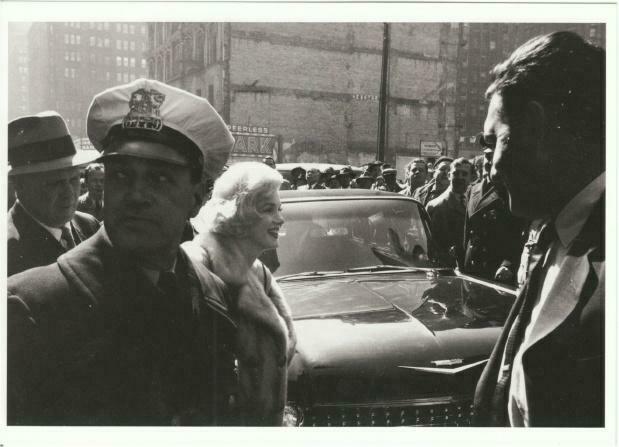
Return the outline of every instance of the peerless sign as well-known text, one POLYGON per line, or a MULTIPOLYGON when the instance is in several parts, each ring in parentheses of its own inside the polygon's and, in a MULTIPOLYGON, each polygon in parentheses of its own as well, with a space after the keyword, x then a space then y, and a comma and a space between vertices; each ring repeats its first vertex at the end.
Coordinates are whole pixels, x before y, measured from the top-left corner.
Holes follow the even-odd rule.
POLYGON ((228 129, 232 132, 246 133, 253 134, 269 134, 269 130, 267 127, 261 126, 236 125, 227 125, 228 129))

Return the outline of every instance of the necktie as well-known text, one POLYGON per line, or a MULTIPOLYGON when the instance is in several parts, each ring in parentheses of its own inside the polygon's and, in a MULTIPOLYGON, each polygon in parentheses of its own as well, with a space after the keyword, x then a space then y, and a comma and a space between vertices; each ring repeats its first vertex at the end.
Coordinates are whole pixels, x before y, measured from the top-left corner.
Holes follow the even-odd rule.
POLYGON ((543 271, 543 261, 550 244, 557 238, 553 222, 542 224, 541 229, 525 244, 527 270, 527 278, 520 296, 520 310, 514 321, 505 344, 503 367, 501 371, 493 397, 493 412, 497 425, 505 425, 506 420, 508 392, 511 376, 512 364, 516 353, 522 341, 522 337, 531 317, 531 313, 537 298, 543 271))
POLYGON ((72 234, 70 227, 67 225, 62 227, 62 230, 60 242, 61 244, 67 251, 75 247, 76 245, 74 240, 72 234))

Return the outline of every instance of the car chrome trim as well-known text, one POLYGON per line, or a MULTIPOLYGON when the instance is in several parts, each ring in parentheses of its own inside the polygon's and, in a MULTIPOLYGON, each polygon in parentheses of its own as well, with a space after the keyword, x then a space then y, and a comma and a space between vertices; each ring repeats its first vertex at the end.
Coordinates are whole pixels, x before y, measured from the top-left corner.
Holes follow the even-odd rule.
POLYGON ((470 364, 461 366, 454 368, 423 367, 405 366, 398 366, 398 368, 411 369, 418 371, 428 372, 440 374, 452 375, 457 374, 480 365, 486 363, 490 359, 486 359, 470 364))
POLYGON ((453 270, 457 277, 465 279, 468 281, 487 286, 491 287, 500 291, 508 293, 515 296, 517 295, 518 291, 517 289, 508 287, 495 282, 488 281, 477 277, 466 274, 462 272, 457 268, 453 270))

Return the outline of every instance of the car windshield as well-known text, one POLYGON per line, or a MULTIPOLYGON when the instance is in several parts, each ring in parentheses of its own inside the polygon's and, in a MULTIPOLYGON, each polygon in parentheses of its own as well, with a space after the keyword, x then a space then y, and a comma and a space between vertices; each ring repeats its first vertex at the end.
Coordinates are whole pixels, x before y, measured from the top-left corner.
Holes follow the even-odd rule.
POLYGON ((274 274, 278 277, 308 272, 335 272, 366 267, 375 267, 383 265, 421 267, 432 267, 428 257, 428 243, 427 234, 416 203, 408 200, 350 199, 346 200, 334 200, 287 202, 282 205, 285 223, 280 232, 277 258, 279 265, 274 274))

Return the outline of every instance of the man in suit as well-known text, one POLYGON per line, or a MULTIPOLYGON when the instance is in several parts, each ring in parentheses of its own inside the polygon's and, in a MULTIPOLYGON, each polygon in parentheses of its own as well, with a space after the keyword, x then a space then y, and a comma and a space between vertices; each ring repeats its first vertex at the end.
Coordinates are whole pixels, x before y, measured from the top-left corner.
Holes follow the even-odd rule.
POLYGON ((77 210, 92 215, 99 221, 103 221, 103 209, 104 171, 104 166, 100 163, 92 163, 86 167, 84 174, 85 182, 87 186, 87 191, 79 197, 77 210))
POLYGON ((484 128, 483 144, 494 149, 492 179, 500 178, 507 187, 510 209, 514 215, 533 221, 521 262, 523 284, 495 348, 478 383, 475 399, 476 423, 484 425, 539 426, 604 426, 604 294, 605 286, 604 220, 605 162, 605 52, 570 32, 557 32, 534 38, 521 46, 505 61, 493 69, 493 81, 486 94, 490 101, 484 128))
POLYGON ((80 167, 98 157, 98 153, 76 151, 64 119, 55 112, 44 112, 36 115, 21 117, 10 122, 8 126, 8 136, 9 176, 15 189, 16 201, 8 213, 7 266, 7 276, 35 267, 53 263, 60 255, 94 234, 99 227, 98 221, 90 216, 76 211, 79 191, 80 167))
POLYGON ((179 247, 188 219, 197 213, 205 193, 200 181, 204 172, 215 179, 227 159, 234 140, 220 116, 206 100, 157 81, 142 79, 106 90, 93 98, 87 117, 87 134, 105 163, 105 221, 98 233, 50 266, 36 268, 11 277, 8 283, 7 417, 10 425, 205 425, 234 423, 236 379, 233 351, 235 325, 226 306, 221 285, 211 278, 208 296, 202 296, 195 269, 179 247))
POLYGON ((450 183, 449 177, 450 167, 453 159, 449 157, 444 156, 439 158, 436 162, 433 174, 433 178, 426 184, 416 189, 412 194, 412 198, 418 200, 422 205, 427 206, 428 203, 442 194, 448 187, 450 183))
POLYGON ((427 163, 422 158, 415 158, 406 166, 406 186, 398 193, 412 198, 412 196, 416 189, 425 185, 427 177, 427 163))
POLYGON ((432 234, 437 246, 438 256, 442 266, 456 266, 456 257, 459 253, 464 226, 466 191, 471 180, 472 170, 472 164, 466 159, 462 157, 453 161, 450 166, 449 179, 450 185, 440 196, 428 202, 426 209, 431 220, 430 227, 432 234))
POLYGON ((512 215, 509 209, 507 193, 503 184, 493 182, 490 178, 490 172, 492 165, 493 150, 485 147, 483 157, 484 161, 480 181, 471 185, 466 194, 466 212, 464 228, 464 258, 461 263, 462 271, 487 279, 499 281, 511 285, 515 284, 517 266, 523 246, 522 233, 524 229, 524 221, 512 215))

